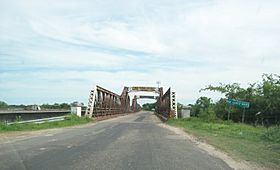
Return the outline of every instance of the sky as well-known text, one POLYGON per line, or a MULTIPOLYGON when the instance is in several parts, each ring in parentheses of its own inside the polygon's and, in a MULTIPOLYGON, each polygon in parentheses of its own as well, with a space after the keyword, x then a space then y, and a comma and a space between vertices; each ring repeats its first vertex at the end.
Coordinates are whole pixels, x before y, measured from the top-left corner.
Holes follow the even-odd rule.
POLYGON ((177 94, 177 101, 184 104, 194 103, 200 96, 218 98, 220 94, 209 92, 198 92, 209 84, 230 83, 238 82, 245 87, 250 83, 261 80, 262 73, 269 73, 280 74, 280 0, 152 0, 26 0, 0 0, 0 101, 4 101, 10 104, 35 104, 78 101, 87 103, 90 89, 95 85, 99 85, 116 93, 120 94, 124 86, 133 86, 137 85, 150 86, 157 86, 155 82, 160 81, 165 90, 170 86, 177 94))

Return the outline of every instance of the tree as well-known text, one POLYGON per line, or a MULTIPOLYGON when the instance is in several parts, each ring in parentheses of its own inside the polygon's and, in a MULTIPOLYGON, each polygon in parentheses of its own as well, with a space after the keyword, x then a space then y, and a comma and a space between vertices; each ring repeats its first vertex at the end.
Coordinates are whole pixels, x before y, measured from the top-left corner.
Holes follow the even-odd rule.
POLYGON ((144 110, 151 111, 154 109, 155 109, 155 103, 146 103, 142 105, 142 109, 144 110))
POLYGON ((259 109, 265 122, 261 122, 264 124, 265 123, 271 124, 271 123, 275 124, 279 124, 280 118, 280 76, 275 74, 274 75, 264 74, 262 77, 262 83, 258 84, 257 85, 257 86, 258 97, 256 101, 263 107, 259 109))
POLYGON ((56 103, 52 104, 45 104, 41 105, 41 108, 44 109, 62 109, 69 110, 71 106, 69 104, 65 103, 60 103, 62 104, 56 103))
POLYGON ((71 106, 69 104, 65 103, 61 103, 59 106, 59 109, 66 109, 64 110, 69 109, 70 109, 71 106))
POLYGON ((3 101, 0 101, 0 109, 4 109, 8 108, 8 104, 3 101))
POLYGON ((191 105, 192 109, 191 111, 191 115, 194 116, 199 117, 207 121, 212 121, 217 118, 216 117, 214 110, 214 104, 212 102, 211 98, 205 97, 200 97, 196 102, 194 105, 191 105))
MULTIPOLYGON (((227 84, 221 84, 218 86, 214 86, 210 85, 205 88, 200 90, 201 91, 207 90, 219 92, 223 94, 228 98, 240 100, 250 102, 250 108, 246 110, 246 123, 260 123, 269 125, 272 124, 279 124, 280 120, 280 76, 276 75, 268 74, 262 74, 262 82, 258 82, 251 84, 246 88, 241 88, 239 83, 227 84)), ((219 118, 225 119, 225 115, 230 109, 231 115, 231 119, 234 121, 241 121, 243 109, 236 107, 230 107, 226 105, 226 98, 221 98, 218 102, 214 104, 214 110, 216 114, 219 118)), ((197 109, 195 112, 197 113, 197 109)))
POLYGON ((198 116, 201 110, 203 110, 207 108, 211 105, 211 99, 207 97, 200 97, 192 107, 192 110, 191 115, 194 116, 198 116))

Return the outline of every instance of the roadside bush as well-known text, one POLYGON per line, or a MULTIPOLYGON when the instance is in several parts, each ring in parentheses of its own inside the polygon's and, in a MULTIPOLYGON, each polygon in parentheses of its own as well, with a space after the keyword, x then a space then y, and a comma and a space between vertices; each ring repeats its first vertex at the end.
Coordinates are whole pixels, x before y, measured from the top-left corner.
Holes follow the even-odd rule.
POLYGON ((261 138, 265 140, 277 143, 280 143, 280 127, 278 126, 274 127, 271 127, 267 129, 267 131, 262 134, 261 133, 261 138))
POLYGON ((216 115, 212 107, 209 107, 205 109, 201 109, 199 112, 199 113, 198 117, 202 119, 203 121, 212 122, 216 121, 217 119, 216 115))

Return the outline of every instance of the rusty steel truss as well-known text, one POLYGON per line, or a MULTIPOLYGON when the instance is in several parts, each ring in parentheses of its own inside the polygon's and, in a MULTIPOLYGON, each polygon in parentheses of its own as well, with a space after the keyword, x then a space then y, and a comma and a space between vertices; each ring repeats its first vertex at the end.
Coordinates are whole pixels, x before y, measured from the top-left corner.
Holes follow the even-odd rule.
POLYGON ((165 94, 159 96, 156 102, 156 106, 155 111, 156 113, 161 115, 166 118, 178 118, 177 109, 177 105, 176 94, 173 90, 172 92, 170 87, 166 92, 165 94))
POLYGON ((92 117, 102 116, 107 115, 119 114, 124 113, 129 111, 129 99, 130 101, 128 94, 127 89, 124 89, 122 94, 120 95, 119 95, 99 86, 95 86, 90 92, 87 109, 85 115, 85 116, 92 117))
POLYGON ((124 87, 121 95, 119 95, 106 89, 99 86, 95 86, 90 92, 87 109, 86 110, 85 116, 91 117, 95 117, 109 115, 119 114, 139 111, 139 106, 137 103, 137 99, 147 98, 156 100, 156 105, 155 112, 167 118, 171 118, 172 117, 177 118, 177 107, 176 96, 175 92, 171 91, 170 87, 164 95, 163 92, 163 88, 149 87, 138 86, 130 87, 124 87), (129 92, 137 92, 139 91, 150 92, 158 93, 158 96, 136 96, 136 94, 132 100, 132 104, 130 107, 130 101, 129 92))

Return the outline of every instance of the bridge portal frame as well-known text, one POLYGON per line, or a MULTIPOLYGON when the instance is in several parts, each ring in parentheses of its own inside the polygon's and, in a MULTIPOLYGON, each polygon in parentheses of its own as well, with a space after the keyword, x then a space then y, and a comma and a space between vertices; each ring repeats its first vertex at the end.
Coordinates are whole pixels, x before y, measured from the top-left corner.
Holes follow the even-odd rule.
MULTIPOLYGON (((136 92, 140 91, 147 92, 154 92, 159 94, 159 96, 152 96, 156 101, 156 110, 155 108, 156 113, 160 114, 167 118, 178 118, 177 109, 176 93, 169 88, 164 95, 162 86, 158 88, 156 87, 145 87, 141 86, 125 87, 124 88, 121 95, 119 95, 97 85, 91 89, 89 97, 88 104, 86 111, 85 116, 92 117, 108 115, 126 113, 133 111, 134 112, 138 111, 137 106, 138 106, 137 101, 137 96, 135 95, 132 101, 132 105, 130 108, 130 98, 128 94, 131 92, 136 92)), ((151 96, 142 96, 142 99, 146 97, 151 98, 151 96)))

